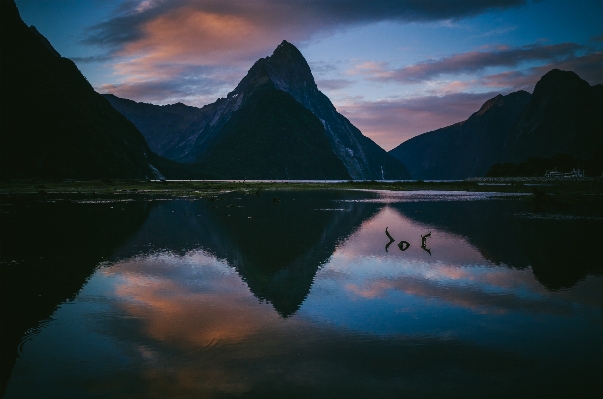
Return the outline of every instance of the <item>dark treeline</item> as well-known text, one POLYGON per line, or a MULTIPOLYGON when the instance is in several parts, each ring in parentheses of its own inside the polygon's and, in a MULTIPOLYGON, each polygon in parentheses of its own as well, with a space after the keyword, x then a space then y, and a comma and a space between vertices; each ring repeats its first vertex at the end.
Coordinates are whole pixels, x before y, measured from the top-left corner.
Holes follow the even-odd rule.
POLYGON ((578 169, 583 170, 585 176, 601 176, 603 173, 603 147, 601 147, 590 160, 586 160, 577 158, 567 154, 556 154, 555 156, 547 158, 534 157, 520 163, 496 163, 489 169, 486 175, 488 177, 521 177, 544 176, 547 170, 555 170, 559 172, 566 173, 570 172, 574 169, 578 169))

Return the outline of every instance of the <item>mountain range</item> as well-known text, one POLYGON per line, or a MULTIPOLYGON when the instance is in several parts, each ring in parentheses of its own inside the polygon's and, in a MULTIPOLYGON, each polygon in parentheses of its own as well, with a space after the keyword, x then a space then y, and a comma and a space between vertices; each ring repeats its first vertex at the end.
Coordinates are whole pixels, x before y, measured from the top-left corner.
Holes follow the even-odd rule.
POLYGON ((269 57, 259 59, 231 93, 200 109, 177 104, 165 106, 138 103, 108 94, 104 97, 137 126, 156 153, 179 162, 199 164, 210 173, 221 177, 242 178, 241 171, 248 171, 247 177, 282 178, 303 178, 303 176, 316 178, 391 179, 407 179, 411 177, 405 166, 364 135, 337 111, 328 98, 318 89, 308 64, 297 48, 284 40, 269 57), (341 167, 335 167, 329 151, 343 164, 346 172, 341 174, 341 167), (312 158, 315 164, 300 169, 295 163, 306 162, 312 158), (273 168, 262 174, 252 173, 264 170, 270 164, 273 168), (321 140, 315 132, 319 132, 327 141, 321 140), (272 101, 272 106, 261 105, 267 101, 272 101), (232 146, 239 143, 235 152, 232 146), (313 170, 310 174, 303 169, 313 170), (262 168, 257 162, 265 164, 262 168))
POLYGON ((390 151, 393 156, 404 161, 414 178, 421 179, 461 179, 474 176, 484 176, 491 166, 502 158, 502 150, 509 132, 530 100, 530 94, 524 91, 519 91, 505 96, 499 95, 489 100, 476 112, 465 121, 414 137, 390 151))
POLYGON ((551 70, 536 84, 533 94, 521 91, 492 98, 465 121, 414 137, 388 152, 366 137, 343 116, 317 87, 308 63, 294 45, 284 40, 269 57, 258 59, 231 93, 201 108, 178 104, 159 106, 96 93, 72 61, 61 56, 35 27, 26 27, 13 0, 1 1, 0 28, 2 71, 0 78, 1 103, 0 126, 0 178, 68 178, 89 179, 106 178, 239 179, 353 179, 361 180, 438 179, 461 179, 486 175, 493 164, 525 162, 536 157, 552 159, 558 152, 578 160, 589 160, 587 165, 602 165, 595 159, 603 154, 603 85, 591 86, 571 71, 551 70))
POLYGON ((461 179, 484 176, 494 164, 523 162, 530 158, 550 158, 558 154, 566 154, 579 160, 588 160, 595 165, 591 158, 600 156, 603 145, 603 85, 591 86, 573 72, 554 69, 543 76, 536 85, 532 95, 522 90, 505 96, 499 95, 489 100, 465 121, 430 132, 424 133, 404 142, 389 152, 406 165, 415 179, 461 179))

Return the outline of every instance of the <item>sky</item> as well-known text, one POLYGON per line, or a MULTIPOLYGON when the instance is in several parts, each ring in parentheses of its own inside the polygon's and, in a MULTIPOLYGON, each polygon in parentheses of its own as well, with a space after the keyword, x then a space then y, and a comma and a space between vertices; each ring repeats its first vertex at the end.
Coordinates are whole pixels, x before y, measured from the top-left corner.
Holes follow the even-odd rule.
POLYGON ((337 109, 366 135, 387 150, 419 134, 465 120, 489 98, 519 90, 531 92, 539 78, 553 68, 573 71, 592 85, 603 84, 603 0, 466 0, 80 0, 15 0, 25 24, 36 26, 62 56, 72 59, 97 91, 137 101, 163 105, 179 102, 198 107, 211 103, 234 89, 256 60, 270 55, 283 39, 297 46, 309 63, 319 89, 329 97, 337 109))

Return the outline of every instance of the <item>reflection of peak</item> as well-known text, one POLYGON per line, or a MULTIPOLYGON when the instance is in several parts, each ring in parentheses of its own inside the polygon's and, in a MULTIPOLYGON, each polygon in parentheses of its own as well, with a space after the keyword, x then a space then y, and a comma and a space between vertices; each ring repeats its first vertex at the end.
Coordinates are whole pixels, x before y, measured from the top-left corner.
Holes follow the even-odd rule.
POLYGON ((317 209, 331 208, 334 201, 356 194, 336 192, 282 192, 261 198, 251 194, 240 198, 240 192, 221 196, 224 201, 170 201, 154 206, 145 224, 130 243, 116 251, 113 258, 122 258, 137 255, 142 247, 146 251, 169 250, 182 255, 194 249, 201 249, 234 267, 256 298, 270 303, 282 317, 291 316, 298 310, 309 293, 317 270, 328 261, 339 243, 350 235, 367 219, 376 213, 380 205, 372 203, 354 204, 345 207, 347 211, 322 211, 317 209), (276 203, 271 199, 276 194, 281 201, 276 203), (153 242, 152 249, 146 244, 153 242))
MULTIPOLYGON (((221 212, 217 208, 214 213, 219 219, 214 219, 227 240, 235 247, 225 257, 229 264, 233 265, 256 297, 270 303, 281 316, 288 317, 297 311, 309 293, 317 270, 326 263, 336 249, 337 244, 347 237, 364 221, 376 212, 378 205, 372 204, 357 204, 347 207, 345 211, 321 211, 316 209, 331 207, 334 201, 342 198, 343 193, 329 192, 319 194, 315 192, 282 192, 278 194, 281 201, 276 204, 270 199, 243 198, 241 205, 253 209, 253 218, 247 222, 247 229, 241 230, 240 220, 234 219, 233 209, 221 212)), ((252 210, 241 208, 242 216, 252 210)))

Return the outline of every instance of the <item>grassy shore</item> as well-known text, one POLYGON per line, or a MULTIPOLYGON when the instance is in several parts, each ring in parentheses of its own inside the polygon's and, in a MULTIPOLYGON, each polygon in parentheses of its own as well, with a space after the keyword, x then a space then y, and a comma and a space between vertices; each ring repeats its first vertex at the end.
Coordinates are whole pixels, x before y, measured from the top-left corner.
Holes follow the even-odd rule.
POLYGON ((574 202, 579 201, 603 201, 603 179, 534 181, 518 179, 511 181, 507 179, 490 179, 483 181, 474 180, 433 182, 413 181, 388 182, 372 181, 324 182, 306 182, 284 181, 275 182, 217 181, 156 181, 134 180, 111 180, 79 181, 73 180, 51 181, 8 181, 0 182, 0 196, 32 194, 46 196, 59 197, 75 195, 98 196, 102 197, 116 196, 151 195, 165 197, 201 197, 214 196, 226 191, 239 191, 251 194, 261 190, 288 189, 356 189, 402 191, 448 191, 522 193, 531 194, 535 192, 544 193, 559 200, 574 202))

